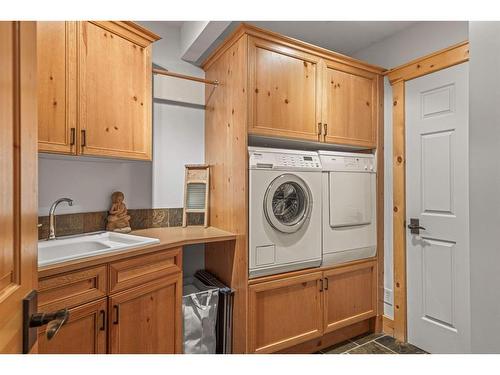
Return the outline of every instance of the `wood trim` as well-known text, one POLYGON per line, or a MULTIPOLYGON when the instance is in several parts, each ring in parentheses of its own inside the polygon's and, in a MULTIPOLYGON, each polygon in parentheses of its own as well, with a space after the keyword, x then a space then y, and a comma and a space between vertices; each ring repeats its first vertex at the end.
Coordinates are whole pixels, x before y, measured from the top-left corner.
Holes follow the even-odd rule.
POLYGON ((278 352, 278 354, 306 354, 315 353, 338 343, 342 342, 370 331, 371 319, 368 319, 339 329, 333 332, 325 334, 321 337, 291 347, 278 352))
POLYGON ((340 264, 327 266, 323 266, 312 268, 305 269, 279 274, 264 276, 257 278, 249 279, 248 284, 253 285, 265 282, 273 281, 296 276, 299 276, 316 272, 327 272, 331 270, 353 266, 370 262, 376 261, 377 260, 376 256, 371 258, 363 259, 340 264))
POLYGON ((202 64, 202 68, 206 70, 226 52, 243 34, 246 34, 277 43, 298 50, 315 55, 319 57, 335 61, 346 64, 379 74, 384 73, 386 69, 375 65, 369 64, 345 55, 338 53, 292 38, 268 30, 262 29, 242 22, 227 38, 202 64))
MULTIPOLYGON (((384 141, 384 80, 383 76, 379 76, 377 80, 378 90, 378 96, 377 100, 378 108, 377 131, 377 143, 376 160, 377 164, 376 187, 376 195, 377 199, 376 206, 377 214, 376 218, 377 222, 377 269, 378 273, 377 290, 377 315, 383 314, 384 306, 384 237, 385 209, 384 204, 385 200, 384 185, 385 176, 384 165, 385 152, 384 141)), ((381 332, 380 319, 376 319, 375 332, 381 332)))
POLYGON ((385 73, 393 86, 397 82, 410 80, 454 65, 456 65, 469 60, 469 41, 464 41, 457 44, 417 59, 405 64, 392 69, 385 73))
POLYGON ((128 40, 133 43, 140 45, 142 47, 146 47, 157 40, 161 39, 161 37, 147 29, 141 26, 134 22, 128 21, 87 21, 120 36, 128 40))
POLYGON ((388 335, 393 336, 394 336, 394 320, 384 315, 382 317, 382 332, 388 335))
POLYGON ((406 324, 407 318, 406 313, 406 235, 405 220, 406 218, 405 195, 405 103, 404 99, 405 91, 404 80, 393 85, 393 251, 394 273, 394 334, 395 338, 401 341, 406 341, 407 333, 406 324))

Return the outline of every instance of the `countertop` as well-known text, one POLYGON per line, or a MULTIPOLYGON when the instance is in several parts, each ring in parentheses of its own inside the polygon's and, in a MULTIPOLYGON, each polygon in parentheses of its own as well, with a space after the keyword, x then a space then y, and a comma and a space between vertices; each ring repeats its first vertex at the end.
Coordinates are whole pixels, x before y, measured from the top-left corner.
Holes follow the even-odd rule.
POLYGON ((109 253, 102 254, 81 259, 77 259, 50 265, 39 267, 38 272, 39 278, 86 267, 93 266, 117 260, 121 260, 130 257, 187 245, 193 244, 235 240, 238 235, 213 227, 208 227, 193 226, 185 228, 179 227, 151 228, 132 231, 130 234, 155 238, 160 239, 160 243, 109 253))

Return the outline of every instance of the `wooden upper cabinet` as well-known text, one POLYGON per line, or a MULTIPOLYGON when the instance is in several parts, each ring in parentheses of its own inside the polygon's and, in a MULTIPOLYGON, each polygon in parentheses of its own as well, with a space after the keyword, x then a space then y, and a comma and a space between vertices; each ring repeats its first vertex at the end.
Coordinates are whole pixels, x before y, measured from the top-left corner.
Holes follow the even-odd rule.
POLYGON ((182 276, 180 272, 178 274, 146 283, 141 286, 109 296, 109 353, 114 354, 169 354, 182 353, 182 276))
POLYGON ((286 46, 254 37, 248 37, 249 47, 249 133, 258 135, 294 138, 318 141, 318 124, 320 116, 320 59, 314 56, 286 46))
POLYGON ((76 22, 37 22, 37 45, 38 95, 38 144, 40 152, 46 152, 70 154, 76 154, 76 26, 76 22))
POLYGON ((376 261, 370 261, 344 267, 340 267, 324 272, 324 332, 327 333, 372 317, 377 314, 377 274, 376 261))
POLYGON ((147 160, 151 160, 152 144, 152 120, 151 116, 152 94, 151 44, 157 37, 139 26, 128 22, 85 22, 78 22, 78 37, 79 73, 78 78, 79 116, 81 155, 108 156, 147 160))
POLYGON ((274 281, 258 283, 249 287, 249 353, 272 353, 317 337, 322 336, 323 324, 322 294, 321 290, 322 272, 315 272, 306 275, 289 277, 274 281))
POLYGON ((76 307, 69 310, 69 317, 67 322, 51 340, 47 340, 46 333, 47 326, 41 327, 38 332, 39 354, 104 354, 107 352, 106 347, 106 331, 107 299, 104 298, 99 300, 76 307))
POLYGON ((368 147, 376 147, 376 142, 378 90, 377 86, 378 78, 377 74, 334 62, 324 61, 322 121, 323 127, 322 140, 329 143, 344 144, 368 147))

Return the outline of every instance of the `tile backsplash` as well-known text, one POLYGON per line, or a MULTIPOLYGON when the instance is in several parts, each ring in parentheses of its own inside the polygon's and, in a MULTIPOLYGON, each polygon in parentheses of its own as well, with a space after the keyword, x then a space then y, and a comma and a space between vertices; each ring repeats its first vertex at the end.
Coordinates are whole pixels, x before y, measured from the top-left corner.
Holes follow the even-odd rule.
MULTIPOLYGON (((98 212, 63 214, 56 216, 56 236, 62 236, 79 234, 105 230, 108 213, 106 210, 98 212)), ((162 208, 160 209, 129 209, 127 213, 131 216, 130 225, 133 230, 157 227, 174 227, 182 225, 182 220, 183 208, 162 208)), ((49 227, 49 220, 48 216, 39 216, 38 223, 43 225, 39 230, 39 239, 44 239, 48 237, 49 227)), ((188 224, 193 225, 198 225, 203 224, 203 214, 192 214, 188 216, 188 224)))

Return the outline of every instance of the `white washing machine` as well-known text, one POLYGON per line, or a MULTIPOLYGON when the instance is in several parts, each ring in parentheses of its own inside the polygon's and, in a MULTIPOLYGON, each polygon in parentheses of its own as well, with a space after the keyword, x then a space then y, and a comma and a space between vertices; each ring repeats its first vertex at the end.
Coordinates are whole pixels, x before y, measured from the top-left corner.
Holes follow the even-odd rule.
POLYGON ((321 163, 316 152, 253 147, 249 147, 249 274, 250 278, 306 268, 320 266, 322 257, 321 244, 321 163))
POLYGON ((323 265, 339 264, 360 259, 369 258, 376 255, 376 172, 374 155, 368 154, 325 151, 318 151, 322 165, 323 217, 323 265))

